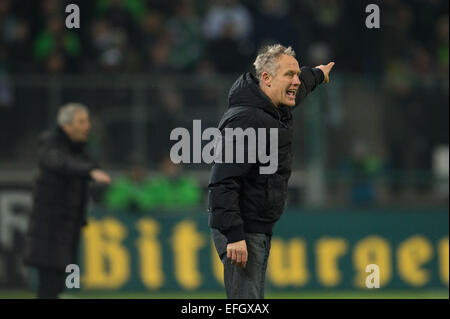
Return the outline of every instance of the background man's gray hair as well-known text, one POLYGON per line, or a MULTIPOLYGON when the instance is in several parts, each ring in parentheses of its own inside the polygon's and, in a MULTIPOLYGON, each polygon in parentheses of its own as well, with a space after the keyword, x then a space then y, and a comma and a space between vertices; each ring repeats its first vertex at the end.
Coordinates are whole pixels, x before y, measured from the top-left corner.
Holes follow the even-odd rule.
POLYGON ((61 126, 65 124, 70 124, 72 121, 75 113, 79 111, 83 111, 87 113, 89 113, 87 107, 82 104, 78 103, 69 103, 64 105, 59 109, 57 117, 57 124, 61 126))
POLYGON ((280 44, 273 44, 275 45, 270 45, 263 47, 260 51, 253 64, 255 69, 258 80, 263 72, 267 72, 273 76, 275 76, 278 68, 278 59, 282 54, 287 55, 295 57, 295 53, 291 46, 287 47, 280 44))

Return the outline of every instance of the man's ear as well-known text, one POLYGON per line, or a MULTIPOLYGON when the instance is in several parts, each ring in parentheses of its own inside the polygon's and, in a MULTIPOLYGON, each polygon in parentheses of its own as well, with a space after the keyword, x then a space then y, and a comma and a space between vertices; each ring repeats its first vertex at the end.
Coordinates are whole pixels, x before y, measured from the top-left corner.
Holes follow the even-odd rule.
POLYGON ((63 124, 61 127, 62 130, 68 134, 70 133, 71 129, 71 125, 69 124, 63 124))
POLYGON ((263 72, 261 76, 262 80, 265 84, 265 85, 269 87, 271 86, 271 82, 272 78, 270 74, 267 72, 263 72))

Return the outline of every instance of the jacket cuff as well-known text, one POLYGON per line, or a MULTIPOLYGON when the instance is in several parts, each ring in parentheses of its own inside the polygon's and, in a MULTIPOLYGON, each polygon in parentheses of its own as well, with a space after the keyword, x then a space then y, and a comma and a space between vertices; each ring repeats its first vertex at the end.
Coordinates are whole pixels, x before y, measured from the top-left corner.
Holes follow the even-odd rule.
POLYGON ((228 231, 223 232, 227 239, 227 243, 231 243, 240 241, 245 239, 244 230, 244 228, 242 224, 237 226, 236 226, 227 230, 228 231))
POLYGON ((324 74, 322 70, 318 68, 312 68, 312 72, 315 78, 317 84, 321 84, 324 80, 324 74))

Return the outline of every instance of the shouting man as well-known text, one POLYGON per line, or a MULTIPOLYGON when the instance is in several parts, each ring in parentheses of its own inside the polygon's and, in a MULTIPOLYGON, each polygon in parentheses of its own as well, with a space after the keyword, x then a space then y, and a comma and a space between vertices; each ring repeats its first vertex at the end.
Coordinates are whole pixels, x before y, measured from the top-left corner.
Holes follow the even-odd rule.
MULTIPOLYGON (((287 195, 287 184, 291 174, 292 152, 292 119, 291 110, 322 82, 329 83, 329 74, 335 62, 313 68, 305 67, 300 68, 294 52, 291 47, 286 48, 278 43, 262 49, 254 63, 256 74, 246 73, 240 76, 231 88, 228 98, 228 108, 218 125, 224 140, 226 128, 258 129, 263 128, 267 131, 275 128, 278 132, 278 164, 275 174, 262 174, 259 169, 261 162, 253 163, 249 161, 242 163, 215 163, 212 168, 209 184, 209 224, 217 251, 224 266, 224 278, 227 296, 232 299, 243 298, 264 298, 264 283, 273 227, 283 212, 287 195)), ((236 146, 246 151, 257 146, 247 144, 236 146)), ((268 144, 271 140, 266 138, 268 144)))

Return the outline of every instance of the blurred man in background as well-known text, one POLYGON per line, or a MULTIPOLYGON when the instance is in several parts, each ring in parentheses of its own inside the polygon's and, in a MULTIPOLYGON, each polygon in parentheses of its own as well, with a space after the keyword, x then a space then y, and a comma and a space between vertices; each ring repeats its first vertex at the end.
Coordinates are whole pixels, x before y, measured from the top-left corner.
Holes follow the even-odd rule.
MULTIPOLYGON (((269 175, 261 174, 259 170, 260 163, 251 164, 249 160, 243 163, 215 163, 212 169, 209 186, 209 224, 218 254, 224 265, 224 280, 228 298, 260 299, 264 298, 264 282, 270 247, 273 226, 282 214, 287 196, 287 184, 291 173, 292 157, 291 149, 293 124, 291 110, 322 82, 329 83, 329 74, 335 62, 313 68, 304 67, 300 69, 293 50, 277 44, 262 48, 254 63, 256 74, 246 73, 241 76, 232 87, 229 94, 229 108, 222 118, 218 128, 224 133, 226 128, 257 129, 261 128, 270 129, 275 128, 278 132, 278 166, 276 172, 269 175)), ((243 149, 247 151, 253 146, 244 145, 243 149)), ((237 144, 233 149, 241 148, 237 144)))
POLYGON ((100 169, 84 150, 90 131, 90 123, 88 109, 81 104, 71 103, 64 106, 59 110, 56 129, 43 133, 40 139, 39 160, 38 164, 39 170, 35 186, 33 208, 27 234, 27 241, 24 261, 28 265, 36 267, 38 271, 39 282, 37 298, 56 298, 64 290, 65 276, 65 270, 67 265, 76 263, 79 238, 81 229, 86 223, 86 212, 88 181, 92 180, 99 183, 110 184, 110 176, 100 169))

